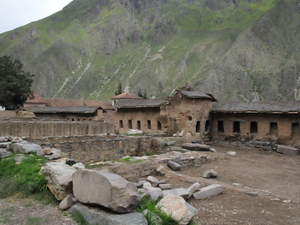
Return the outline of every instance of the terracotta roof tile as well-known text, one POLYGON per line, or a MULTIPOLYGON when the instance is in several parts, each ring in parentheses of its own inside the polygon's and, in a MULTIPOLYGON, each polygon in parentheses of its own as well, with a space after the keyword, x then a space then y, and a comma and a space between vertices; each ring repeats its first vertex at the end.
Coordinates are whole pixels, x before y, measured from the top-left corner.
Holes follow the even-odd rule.
POLYGON ((27 99, 25 103, 26 104, 46 104, 47 102, 42 96, 37 93, 34 93, 34 99, 27 99))
POLYGON ((123 93, 119 95, 115 96, 112 98, 113 100, 118 99, 143 99, 143 98, 131 93, 127 92, 126 92, 124 93, 123 93))

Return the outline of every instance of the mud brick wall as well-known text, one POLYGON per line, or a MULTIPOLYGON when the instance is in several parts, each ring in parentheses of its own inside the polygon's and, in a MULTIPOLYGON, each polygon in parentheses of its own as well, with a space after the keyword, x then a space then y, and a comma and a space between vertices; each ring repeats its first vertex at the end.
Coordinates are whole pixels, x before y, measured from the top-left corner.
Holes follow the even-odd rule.
POLYGON ((7 135, 22 137, 35 137, 58 136, 86 135, 100 134, 107 133, 114 133, 114 125, 110 123, 100 122, 80 122, 58 121, 31 121, 17 120, 15 121, 0 121, 0 136, 9 136, 7 135))
POLYGON ((25 138, 26 141, 38 144, 44 147, 59 148, 62 150, 64 157, 73 158, 83 163, 89 163, 119 159, 126 155, 134 156, 145 155, 146 153, 151 151, 151 137, 134 137, 111 135, 92 135, 90 136, 69 136, 55 137, 33 138, 25 138))

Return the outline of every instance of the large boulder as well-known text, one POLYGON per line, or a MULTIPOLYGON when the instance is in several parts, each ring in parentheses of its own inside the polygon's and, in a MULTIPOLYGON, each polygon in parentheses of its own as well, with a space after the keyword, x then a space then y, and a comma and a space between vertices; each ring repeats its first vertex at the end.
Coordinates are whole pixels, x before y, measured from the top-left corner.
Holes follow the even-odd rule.
POLYGON ((208 151, 210 150, 210 146, 203 144, 189 143, 185 143, 181 146, 185 149, 199 151, 208 151))
POLYGON ((60 162, 53 162, 45 163, 47 164, 43 167, 42 167, 40 173, 44 174, 45 178, 47 181, 47 185, 50 190, 54 195, 57 200, 62 200, 68 195, 72 193, 72 175, 77 171, 76 169, 69 166, 69 165, 65 164, 65 160, 60 162))
POLYGON ((11 155, 13 154, 5 149, 1 148, 0 149, 0 159, 6 158, 10 156, 11 155))
POLYGON ((122 213, 126 213, 131 212, 138 206, 140 199, 140 195, 135 185, 118 175, 105 171, 98 171, 92 170, 84 169, 80 170, 73 174, 73 191, 74 195, 81 203, 94 204, 100 205, 110 209, 115 212, 122 213))
POLYGON ((43 150, 41 146, 36 144, 25 142, 21 142, 17 143, 12 143, 11 148, 14 153, 35 153, 40 156, 45 154, 44 153, 43 150))
POLYGON ((135 212, 124 214, 116 214, 103 208, 97 207, 90 207, 79 203, 71 207, 70 212, 72 213, 79 212, 86 220, 89 224, 98 225, 148 225, 148 223, 145 217, 140 213, 135 212))
POLYGON ((0 137, 0 142, 7 142, 8 141, 8 137, 6 136, 2 137, 0 137))
POLYGON ((160 207, 162 211, 171 216, 172 216, 173 219, 178 221, 180 225, 185 225, 189 223, 192 219, 198 212, 198 210, 189 204, 181 197, 177 195, 169 195, 161 199, 161 200, 156 206, 156 207, 160 207))

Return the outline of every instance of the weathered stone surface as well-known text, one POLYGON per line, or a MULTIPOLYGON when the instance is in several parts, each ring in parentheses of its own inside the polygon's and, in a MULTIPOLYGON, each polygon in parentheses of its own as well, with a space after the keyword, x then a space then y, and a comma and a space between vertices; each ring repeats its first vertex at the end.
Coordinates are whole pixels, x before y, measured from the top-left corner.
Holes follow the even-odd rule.
POLYGON ((277 152, 288 155, 294 156, 299 154, 299 150, 297 148, 281 145, 277 145, 277 147, 276 152, 277 152))
POLYGON ((197 144, 189 143, 185 143, 181 146, 184 148, 189 150, 204 151, 208 151, 210 150, 210 146, 203 144, 197 144))
POLYGON ((198 210, 186 202, 182 197, 175 195, 169 195, 165 197, 157 204, 157 207, 159 207, 167 214, 171 215, 173 219, 177 220, 178 221, 180 225, 185 225, 189 223, 193 217, 194 216, 198 213, 198 210))
POLYGON ((177 195, 185 199, 188 199, 189 193, 185 188, 176 188, 178 189, 165 190, 164 189, 163 194, 164 196, 173 195, 177 195))
POLYGON ((201 186, 201 184, 197 182, 195 183, 185 190, 189 191, 187 192, 189 193, 188 198, 189 198, 197 191, 198 191, 201 186))
POLYGON ((26 157, 22 154, 17 154, 16 156, 15 154, 14 160, 17 162, 22 162, 26 157))
POLYGON ((217 172, 212 169, 207 171, 206 170, 203 174, 203 177, 208 179, 211 178, 216 178, 218 176, 217 172))
POLYGON ((158 187, 163 190, 170 189, 172 188, 172 185, 170 184, 159 184, 158 187))
POLYGON ((7 148, 5 149, 10 150, 9 148, 11 144, 11 142, 0 142, 0 148, 7 148))
POLYGON ((0 142, 7 142, 8 141, 8 137, 6 136, 2 137, 0 137, 0 142))
POLYGON ((67 210, 68 209, 74 205, 74 200, 73 202, 74 195, 72 194, 67 195, 62 201, 61 201, 59 205, 59 209, 63 210, 67 210))
POLYGON ((19 142, 21 143, 12 143, 11 147, 14 153, 35 153, 40 156, 45 154, 44 153, 43 150, 40 145, 35 144, 31 143, 23 142, 19 142))
POLYGON ((43 151, 46 155, 44 156, 50 160, 52 160, 61 158, 61 150, 56 148, 52 148, 52 149, 48 148, 47 148, 46 153, 44 148, 43 151), (49 153, 49 149, 52 151, 50 152, 49 153))
POLYGON ((89 224, 98 225, 148 225, 148 223, 145 217, 140 213, 135 212, 124 214, 116 214, 103 208, 97 207, 92 207, 77 203, 77 204, 71 207, 70 211, 71 213, 78 212, 82 214, 89 224))
POLYGON ((156 186, 157 186, 159 181, 156 177, 152 176, 148 176, 147 179, 147 180, 156 186))
POLYGON ((76 169, 69 166, 63 161, 59 162, 53 162, 45 163, 47 164, 43 167, 42 167, 40 172, 45 175, 45 179, 47 180, 47 185, 50 190, 54 195, 57 200, 63 200, 68 194, 72 193, 72 175, 77 171, 76 169))
POLYGON ((156 174, 159 175, 164 176, 165 174, 164 170, 163 172, 164 167, 162 165, 160 166, 156 169, 156 174))
POLYGON ((231 156, 235 156, 236 154, 236 152, 234 151, 228 151, 226 154, 231 156))
POLYGON ((158 198, 163 196, 163 192, 160 188, 150 187, 145 187, 147 188, 143 188, 144 194, 142 195, 149 195, 152 200, 156 201, 158 198))
POLYGON ((214 184, 210 185, 206 187, 200 189, 200 191, 194 193, 193 195, 195 199, 204 199, 212 196, 217 195, 223 192, 224 190, 223 186, 222 186, 218 184, 214 184))
POLYGON ((181 165, 178 163, 174 162, 170 160, 169 160, 167 164, 172 170, 177 171, 181 170, 181 165))
POLYGON ((246 192, 246 194, 253 197, 257 197, 259 192, 257 191, 253 191, 255 192, 246 192))
POLYGON ((8 140, 14 143, 22 142, 24 140, 22 138, 18 137, 9 136, 8 138, 10 139, 8 140))
POLYGON ((133 183, 127 181, 127 180, 116 174, 110 173, 106 171, 97 171, 93 170, 83 169, 84 170, 79 170, 72 175, 73 181, 73 192, 75 197, 82 203, 95 204, 111 209, 113 211, 120 213, 125 213, 132 212, 138 205, 140 200, 140 196, 137 189, 133 183))
POLYGON ((85 169, 85 168, 84 164, 80 163, 77 163, 71 166, 74 168, 79 169, 85 169))
POLYGON ((0 147, 0 159, 6 158, 10 156, 11 155, 13 154, 5 149, 1 149, 0 147))
POLYGON ((169 179, 164 179, 162 180, 161 180, 157 183, 160 184, 165 184, 169 182, 169 179))

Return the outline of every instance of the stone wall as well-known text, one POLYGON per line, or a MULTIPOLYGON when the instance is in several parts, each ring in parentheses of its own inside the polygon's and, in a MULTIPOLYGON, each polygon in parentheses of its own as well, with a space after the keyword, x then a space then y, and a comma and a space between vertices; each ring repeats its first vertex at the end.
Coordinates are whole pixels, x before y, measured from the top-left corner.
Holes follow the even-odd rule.
POLYGON ((84 135, 88 135, 108 133, 115 133, 114 125, 110 123, 100 122, 81 122, 59 121, 39 121, 35 120, 31 121, 21 120, 16 120, 14 121, 0 121, 0 136, 7 136, 9 135, 21 137, 35 137, 58 136, 63 136, 84 135))
POLYGON ((67 136, 57 137, 31 138, 25 138, 26 141, 38 144, 44 147, 59 148, 62 150, 64 157, 73 158, 83 163, 90 163, 102 161, 112 160, 119 159, 126 155, 134 156, 145 155, 146 153, 151 151, 151 137, 143 137, 108 135, 92 135, 90 136, 73 136, 65 137, 67 136))

